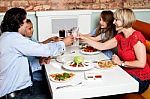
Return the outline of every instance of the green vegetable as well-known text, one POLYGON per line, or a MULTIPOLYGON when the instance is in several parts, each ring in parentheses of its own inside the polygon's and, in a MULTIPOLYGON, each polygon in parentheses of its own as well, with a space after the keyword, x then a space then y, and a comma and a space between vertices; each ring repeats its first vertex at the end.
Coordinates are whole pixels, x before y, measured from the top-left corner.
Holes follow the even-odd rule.
POLYGON ((83 62, 84 61, 83 57, 79 56, 75 56, 73 61, 75 62, 73 63, 79 64, 83 62))
POLYGON ((63 73, 63 75, 65 78, 69 78, 71 76, 67 73, 63 73))
POLYGON ((65 80, 65 77, 62 75, 58 75, 57 74, 56 79, 61 80, 65 80))
POLYGON ((59 79, 60 80, 65 80, 65 77, 64 76, 60 76, 59 79))
POLYGON ((65 79, 70 78, 70 77, 69 73, 63 73, 63 75, 60 74, 56 76, 56 79, 60 80, 58 81, 63 80, 64 82, 65 79))

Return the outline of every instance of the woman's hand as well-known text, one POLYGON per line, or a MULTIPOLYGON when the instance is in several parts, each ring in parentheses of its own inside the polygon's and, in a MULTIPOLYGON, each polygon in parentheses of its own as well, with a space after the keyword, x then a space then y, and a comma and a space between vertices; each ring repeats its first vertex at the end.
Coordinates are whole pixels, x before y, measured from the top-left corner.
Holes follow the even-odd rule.
POLYGON ((87 39, 88 41, 88 36, 82 35, 84 34, 79 34, 79 38, 81 42, 86 42, 87 39))
POLYGON ((112 56, 112 60, 114 64, 121 65, 122 63, 122 62, 119 57, 115 54, 112 56))

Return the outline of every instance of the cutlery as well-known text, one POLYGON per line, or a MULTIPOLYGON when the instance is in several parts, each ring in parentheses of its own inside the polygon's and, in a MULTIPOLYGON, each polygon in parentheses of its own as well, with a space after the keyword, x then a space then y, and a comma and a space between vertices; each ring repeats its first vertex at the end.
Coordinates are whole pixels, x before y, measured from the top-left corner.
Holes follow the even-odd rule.
POLYGON ((67 85, 56 87, 56 89, 59 89, 67 87, 72 87, 82 84, 82 82, 78 82, 80 83, 74 84, 67 85))

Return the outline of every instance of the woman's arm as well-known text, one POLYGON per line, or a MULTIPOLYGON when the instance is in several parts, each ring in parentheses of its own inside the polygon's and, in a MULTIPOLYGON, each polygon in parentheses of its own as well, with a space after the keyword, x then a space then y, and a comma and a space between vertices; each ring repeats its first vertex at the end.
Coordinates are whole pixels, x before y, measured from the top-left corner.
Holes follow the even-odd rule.
MULTIPOLYGON (((134 49, 136 57, 136 60, 134 61, 124 61, 124 65, 124 67, 131 68, 144 68, 144 67, 146 63, 146 49, 144 44, 139 41, 138 40, 137 44, 134 45, 134 49)), ((123 61, 121 61, 119 57, 117 55, 113 55, 112 60, 114 63, 121 66, 121 65, 123 62, 123 61)))
POLYGON ((81 34, 87 37, 91 37, 95 35, 96 34, 96 30, 95 28, 92 32, 88 33, 81 34))
POLYGON ((144 44, 139 41, 138 41, 136 45, 135 43, 134 49, 136 57, 137 60, 133 61, 129 61, 125 62, 125 65, 129 66, 130 68, 130 66, 133 67, 144 68, 144 67, 146 63, 146 49, 144 44))
POLYGON ((88 36, 88 38, 95 41, 100 41, 101 39, 100 40, 100 35, 99 35, 95 37, 90 36, 89 38, 88 36))
POLYGON ((80 35, 80 37, 83 41, 87 43, 91 46, 99 50, 104 50, 111 49, 117 46, 117 42, 116 38, 112 38, 112 39, 107 41, 103 43, 98 42, 90 39, 89 37, 85 37, 84 35, 80 35))
POLYGON ((93 35, 90 33, 86 34, 82 34, 87 37, 91 37, 93 35))

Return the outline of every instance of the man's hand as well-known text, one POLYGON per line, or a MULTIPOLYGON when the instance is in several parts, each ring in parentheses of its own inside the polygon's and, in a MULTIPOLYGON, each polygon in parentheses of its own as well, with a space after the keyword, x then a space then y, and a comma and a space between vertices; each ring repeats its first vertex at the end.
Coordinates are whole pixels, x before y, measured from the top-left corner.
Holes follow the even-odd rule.
POLYGON ((48 57, 41 57, 39 60, 39 62, 41 65, 48 64, 50 63, 51 57, 50 56, 48 57))
POLYGON ((62 38, 55 36, 53 37, 51 37, 50 40, 56 42, 63 40, 62 39, 62 38))
POLYGON ((59 37, 56 36, 52 37, 51 37, 42 42, 40 42, 44 44, 54 41, 52 42, 57 42, 63 40, 59 37))
POLYGON ((63 39, 63 43, 64 42, 66 46, 72 45, 72 44, 74 40, 73 36, 71 35, 66 37, 63 39))

